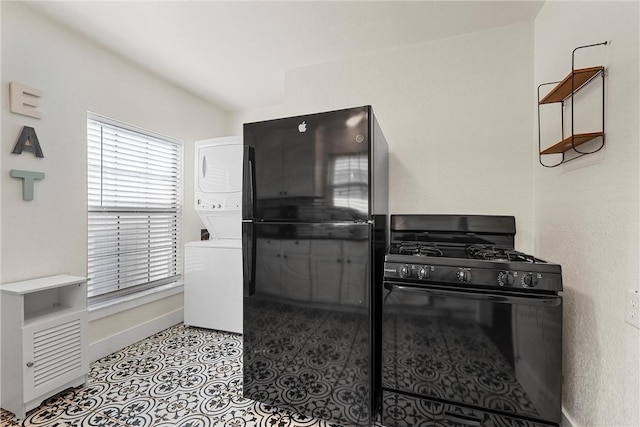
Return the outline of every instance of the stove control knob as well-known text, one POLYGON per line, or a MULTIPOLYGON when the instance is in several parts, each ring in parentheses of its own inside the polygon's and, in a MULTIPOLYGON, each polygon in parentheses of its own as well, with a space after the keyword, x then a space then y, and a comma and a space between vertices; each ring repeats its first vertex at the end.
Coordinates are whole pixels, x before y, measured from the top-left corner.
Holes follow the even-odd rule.
POLYGON ((513 274, 508 271, 500 271, 498 275, 498 284, 501 286, 509 286, 513 285, 514 281, 514 277, 513 274))
POLYGON ((418 271, 418 278, 422 280, 429 278, 430 274, 430 271, 429 266, 422 266, 418 271))
POLYGON ((409 278, 411 275, 411 270, 410 266, 405 264, 406 265, 401 266, 398 271, 400 277, 403 278, 409 278))
POLYGON ((535 287, 538 283, 538 278, 532 273, 528 273, 523 275, 522 279, 522 283, 523 287, 527 288, 528 287, 535 287))
POLYGON ((459 269, 457 273, 457 277, 460 282, 465 282, 467 283, 471 281, 471 271, 463 269, 459 269))

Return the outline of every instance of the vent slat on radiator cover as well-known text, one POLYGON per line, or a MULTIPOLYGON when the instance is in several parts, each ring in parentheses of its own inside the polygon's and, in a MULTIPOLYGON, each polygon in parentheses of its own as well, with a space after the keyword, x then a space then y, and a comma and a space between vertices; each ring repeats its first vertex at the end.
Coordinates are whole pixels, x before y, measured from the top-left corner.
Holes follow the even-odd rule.
POLYGON ((36 332, 34 335, 34 386, 37 387, 51 380, 80 368, 82 363, 82 349, 81 320, 77 319, 51 328, 36 332))

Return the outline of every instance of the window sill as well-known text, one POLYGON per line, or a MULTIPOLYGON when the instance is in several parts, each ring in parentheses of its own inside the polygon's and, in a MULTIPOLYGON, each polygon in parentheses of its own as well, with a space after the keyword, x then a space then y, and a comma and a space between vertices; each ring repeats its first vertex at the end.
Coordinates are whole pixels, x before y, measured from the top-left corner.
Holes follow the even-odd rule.
POLYGON ((183 292, 184 288, 182 281, 172 283, 133 294, 98 304, 96 304, 88 308, 89 316, 89 321, 100 319, 109 316, 147 304, 152 302, 178 294, 183 292))

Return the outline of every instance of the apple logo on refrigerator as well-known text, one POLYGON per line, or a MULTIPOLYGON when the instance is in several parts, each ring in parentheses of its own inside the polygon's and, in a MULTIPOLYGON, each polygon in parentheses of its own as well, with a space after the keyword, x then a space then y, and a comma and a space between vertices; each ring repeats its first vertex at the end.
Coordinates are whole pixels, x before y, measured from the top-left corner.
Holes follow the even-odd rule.
POLYGON ((304 121, 298 125, 298 130, 301 134, 302 133, 306 132, 307 128, 306 121, 304 121))

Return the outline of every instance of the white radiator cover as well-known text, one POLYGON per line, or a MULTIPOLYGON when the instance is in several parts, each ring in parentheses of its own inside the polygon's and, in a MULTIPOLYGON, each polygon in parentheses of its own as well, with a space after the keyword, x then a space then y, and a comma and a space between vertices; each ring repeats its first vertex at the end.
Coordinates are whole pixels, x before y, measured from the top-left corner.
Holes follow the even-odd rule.
POLYGON ((2 408, 14 413, 18 418, 24 419, 26 412, 40 405, 43 400, 67 388, 86 383, 89 365, 88 360, 88 313, 86 307, 86 277, 58 275, 5 284, 1 286, 2 345, 0 349, 2 408))

